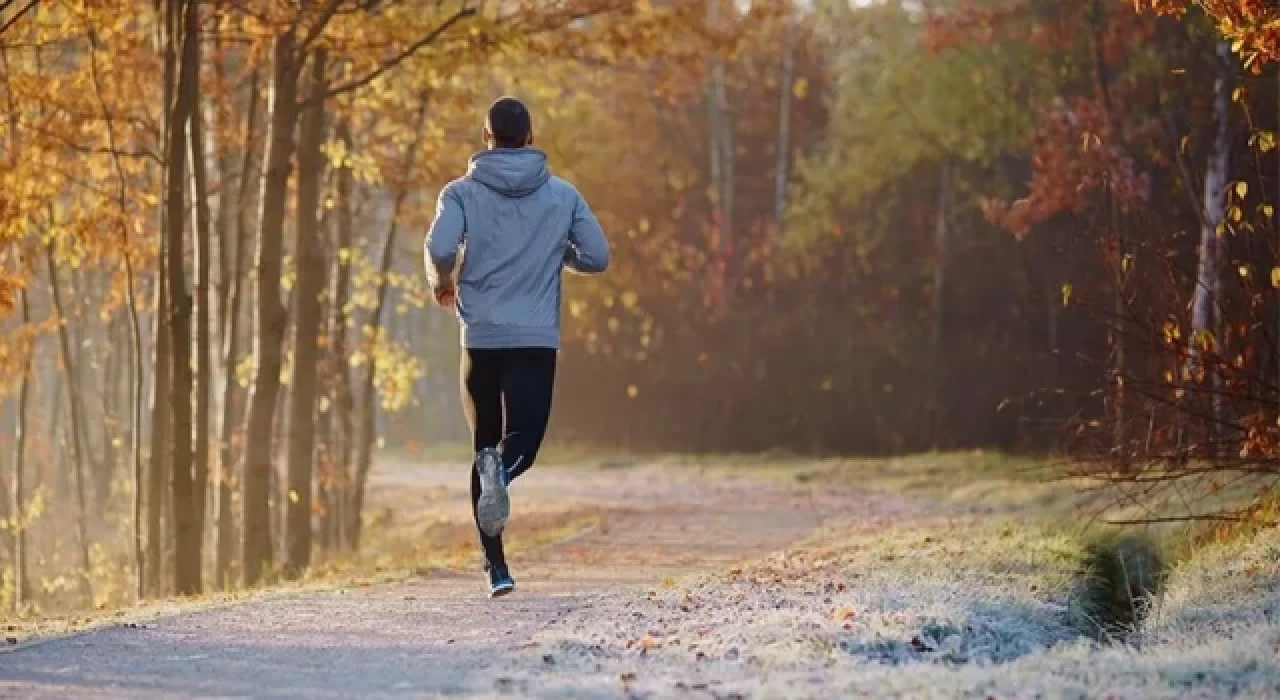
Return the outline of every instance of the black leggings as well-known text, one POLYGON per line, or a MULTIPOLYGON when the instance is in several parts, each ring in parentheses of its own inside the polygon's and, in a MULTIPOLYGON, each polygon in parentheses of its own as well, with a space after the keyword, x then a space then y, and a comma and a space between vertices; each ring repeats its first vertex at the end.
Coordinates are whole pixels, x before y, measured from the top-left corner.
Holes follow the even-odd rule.
MULTIPOLYGON (((557 350, 548 348, 512 348, 508 349, 463 349, 461 366, 462 401, 466 418, 472 434, 474 450, 498 447, 512 481, 532 466, 545 435, 550 415, 557 357, 557 350)), ((480 532, 480 538, 487 562, 505 564, 501 536, 491 537, 480 532)), ((474 515, 480 492, 479 478, 473 463, 471 473, 471 496, 474 515)))

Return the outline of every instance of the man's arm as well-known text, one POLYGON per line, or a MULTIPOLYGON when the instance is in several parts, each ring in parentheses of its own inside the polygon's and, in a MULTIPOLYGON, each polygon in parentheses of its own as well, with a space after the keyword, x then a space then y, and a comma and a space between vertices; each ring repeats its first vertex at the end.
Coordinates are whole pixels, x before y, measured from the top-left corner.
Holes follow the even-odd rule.
POLYGON ((571 270, 580 274, 592 274, 604 272, 608 268, 610 253, 609 245, 598 221, 583 197, 574 190, 575 208, 569 235, 569 244, 565 258, 565 264, 571 270))
POLYGON ((439 300, 442 292, 450 291, 454 288, 453 275, 457 262, 459 248, 465 235, 465 219, 460 199, 453 186, 449 184, 439 194, 435 218, 424 242, 424 257, 428 284, 434 296, 439 300))

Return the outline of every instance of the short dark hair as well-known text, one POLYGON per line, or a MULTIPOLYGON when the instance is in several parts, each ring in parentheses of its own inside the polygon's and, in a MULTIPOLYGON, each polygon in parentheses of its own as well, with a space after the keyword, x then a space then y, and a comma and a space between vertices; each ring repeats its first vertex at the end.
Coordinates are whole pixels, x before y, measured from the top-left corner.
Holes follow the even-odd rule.
POLYGON ((486 125, 496 145, 501 148, 520 148, 526 145, 532 129, 531 117, 528 110, 521 101, 513 97, 502 97, 494 102, 488 110, 486 125))

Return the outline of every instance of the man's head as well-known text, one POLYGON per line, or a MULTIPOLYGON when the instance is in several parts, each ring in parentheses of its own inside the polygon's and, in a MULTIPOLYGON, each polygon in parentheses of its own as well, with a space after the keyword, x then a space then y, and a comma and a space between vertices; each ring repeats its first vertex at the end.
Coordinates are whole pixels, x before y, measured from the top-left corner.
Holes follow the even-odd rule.
POLYGON ((520 148, 532 145, 533 137, 531 118, 525 105, 514 97, 503 97, 494 102, 488 111, 484 129, 484 139, 488 148, 520 148))

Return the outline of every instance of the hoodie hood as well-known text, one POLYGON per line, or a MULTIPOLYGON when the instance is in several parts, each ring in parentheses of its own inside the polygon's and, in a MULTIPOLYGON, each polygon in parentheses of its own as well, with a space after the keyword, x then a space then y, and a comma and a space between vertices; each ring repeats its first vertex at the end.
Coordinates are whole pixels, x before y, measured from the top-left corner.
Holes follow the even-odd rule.
POLYGON ((495 149, 478 153, 471 158, 467 176, 506 197, 519 198, 531 195, 549 180, 551 176, 546 164, 546 155, 543 151, 533 148, 495 149))

